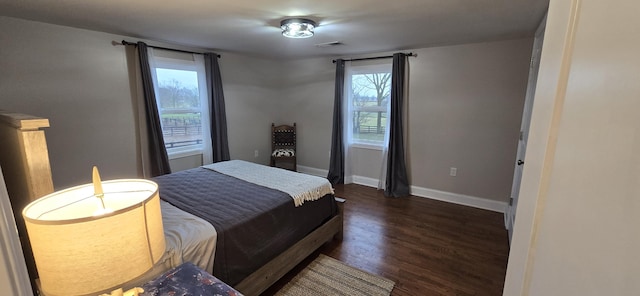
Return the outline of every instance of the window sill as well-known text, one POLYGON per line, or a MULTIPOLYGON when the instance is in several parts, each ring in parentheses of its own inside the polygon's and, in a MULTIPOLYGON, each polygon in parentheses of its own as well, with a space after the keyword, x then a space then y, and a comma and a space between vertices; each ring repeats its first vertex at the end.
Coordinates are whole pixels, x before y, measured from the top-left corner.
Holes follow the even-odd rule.
POLYGON ((383 146, 381 145, 370 144, 362 143, 353 143, 349 145, 352 148, 356 148, 373 150, 377 150, 381 151, 383 150, 383 146))
POLYGON ((170 160, 187 157, 199 155, 203 155, 203 151, 200 149, 190 149, 188 150, 182 150, 178 151, 170 152, 167 153, 170 160))

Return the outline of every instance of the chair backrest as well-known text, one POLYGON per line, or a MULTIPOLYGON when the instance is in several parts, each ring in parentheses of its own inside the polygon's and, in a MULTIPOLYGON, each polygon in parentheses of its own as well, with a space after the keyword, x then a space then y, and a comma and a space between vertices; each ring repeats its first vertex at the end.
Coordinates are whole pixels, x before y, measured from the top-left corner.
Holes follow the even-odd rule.
POLYGON ((282 125, 276 126, 272 122, 272 151, 276 149, 296 149, 296 123, 293 124, 293 126, 287 125, 282 125))

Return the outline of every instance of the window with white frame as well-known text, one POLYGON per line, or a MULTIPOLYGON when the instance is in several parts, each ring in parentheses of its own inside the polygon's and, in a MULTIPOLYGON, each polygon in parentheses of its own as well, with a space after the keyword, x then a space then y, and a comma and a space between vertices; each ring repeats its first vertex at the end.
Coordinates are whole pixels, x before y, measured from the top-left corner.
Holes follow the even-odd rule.
POLYGON ((174 158, 203 153, 206 141, 210 141, 209 130, 208 101, 205 70, 203 57, 195 54, 187 54, 171 53, 155 50, 150 55, 150 65, 151 65, 157 104, 159 111, 165 145, 170 158, 174 158))
POLYGON ((378 148, 384 146, 385 136, 388 129, 388 117, 391 89, 391 63, 387 64, 360 66, 351 66, 346 76, 346 88, 348 100, 347 119, 348 124, 347 133, 351 143, 357 145, 378 148))

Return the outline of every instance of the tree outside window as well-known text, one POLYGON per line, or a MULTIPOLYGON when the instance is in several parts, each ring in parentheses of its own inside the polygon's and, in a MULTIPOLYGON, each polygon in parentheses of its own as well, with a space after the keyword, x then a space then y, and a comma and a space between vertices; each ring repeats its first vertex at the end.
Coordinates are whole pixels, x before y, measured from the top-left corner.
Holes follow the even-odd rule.
POLYGON ((391 72, 373 72, 371 73, 360 73, 351 75, 351 90, 350 97, 352 114, 350 114, 352 139, 356 143, 375 145, 382 145, 387 127, 388 109, 388 105, 390 100, 391 84, 391 72))
POLYGON ((203 139, 202 131, 201 100, 198 85, 197 71, 180 70, 161 68, 156 68, 156 72, 158 83, 158 88, 157 98, 165 144, 168 149, 198 145, 202 143, 203 139))

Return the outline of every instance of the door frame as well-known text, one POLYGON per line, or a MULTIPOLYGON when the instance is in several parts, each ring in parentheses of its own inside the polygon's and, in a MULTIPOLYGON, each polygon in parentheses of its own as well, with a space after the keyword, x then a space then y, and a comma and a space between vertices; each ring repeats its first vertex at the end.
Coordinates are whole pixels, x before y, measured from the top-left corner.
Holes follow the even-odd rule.
POLYGON ((534 100, 542 49, 547 16, 545 15, 541 21, 536 31, 534 41, 529 69, 529 75, 527 89, 523 108, 520 132, 516 158, 514 166, 514 173, 510 198, 504 214, 505 227, 508 231, 509 238, 509 242, 511 242, 514 227, 522 175, 526 153, 526 149, 534 100))

